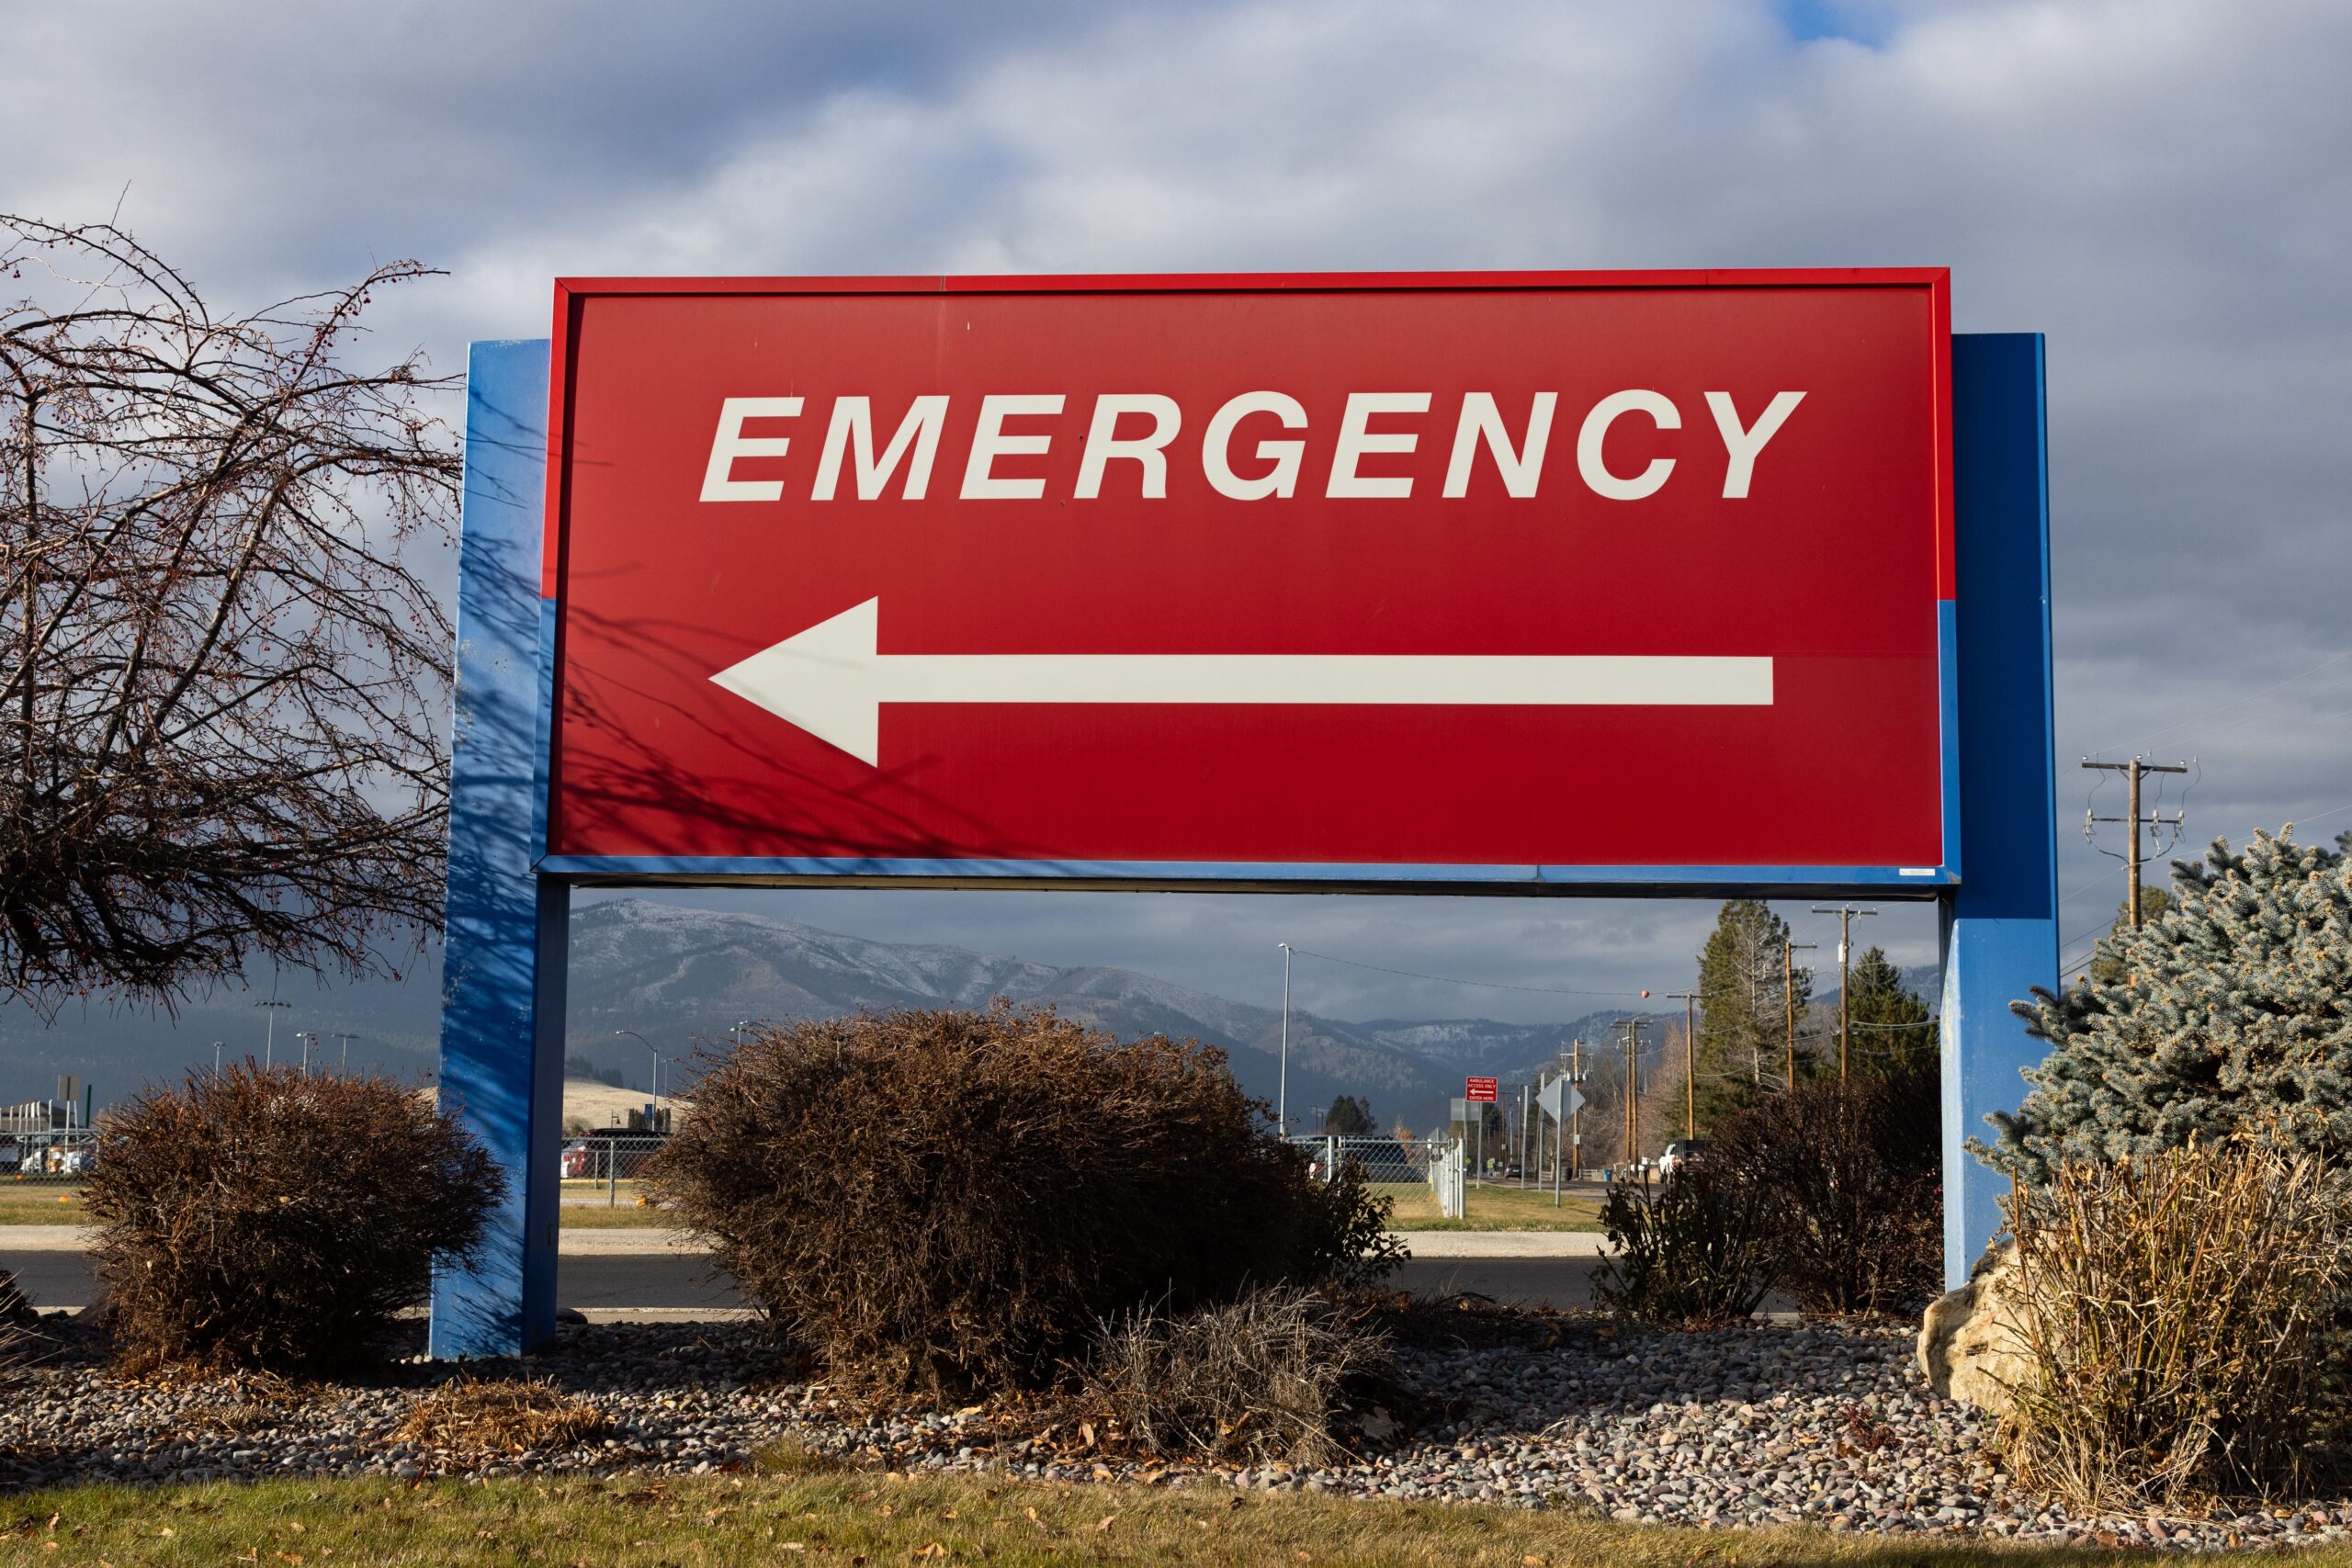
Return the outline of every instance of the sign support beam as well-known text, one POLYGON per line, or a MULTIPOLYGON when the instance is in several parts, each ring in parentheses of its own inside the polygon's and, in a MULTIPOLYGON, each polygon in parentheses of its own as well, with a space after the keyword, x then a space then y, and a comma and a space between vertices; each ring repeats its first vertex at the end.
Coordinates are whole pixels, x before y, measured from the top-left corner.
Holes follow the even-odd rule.
POLYGON ((1946 1280, 1956 1289, 2002 1225, 1998 1202, 2008 1183, 1969 1154, 1963 1140, 1991 1138, 1986 1114, 2016 1108, 2025 1092, 2018 1073, 2047 1055, 2008 1008, 2034 987, 2058 985, 2055 780, 2043 341, 2040 334, 1955 334, 1952 361, 1957 570, 1957 716, 1958 797, 1965 855, 1962 882, 1942 898, 1941 1060, 1946 1280))
POLYGON ((436 1359, 519 1355, 554 1332, 568 884, 535 872, 545 845, 552 616, 539 592, 549 370, 548 342, 476 343, 469 356, 459 581, 439 1096, 504 1170, 510 1186, 470 1265, 436 1270, 432 1288, 429 1347, 436 1359))

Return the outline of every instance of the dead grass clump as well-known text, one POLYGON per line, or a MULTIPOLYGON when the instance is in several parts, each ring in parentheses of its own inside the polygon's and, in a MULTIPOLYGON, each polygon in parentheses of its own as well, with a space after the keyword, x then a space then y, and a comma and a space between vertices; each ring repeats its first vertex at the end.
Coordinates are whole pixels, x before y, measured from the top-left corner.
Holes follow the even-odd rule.
POLYGON ((1340 1436, 1352 1385, 1385 1371, 1391 1359, 1386 1337, 1315 1292, 1277 1286, 1253 1292, 1227 1304, 1173 1316, 1138 1311, 1102 1327, 1090 1365, 1087 1393, 1102 1404, 1129 1440, 1163 1457, 1319 1464, 1345 1451, 1340 1436))
POLYGON ((1396 1248, 1382 1236, 1384 1208, 1353 1171, 1323 1184, 1235 1083, 1217 1050, 1159 1038, 1128 1044, 1053 1013, 999 1005, 986 1010, 891 1011, 759 1031, 698 1081, 695 1115, 666 1145, 647 1174, 660 1202, 713 1242, 718 1260, 795 1340, 820 1353, 834 1378, 930 1394, 1048 1386, 1080 1358, 1100 1321, 1156 1302, 1177 1313, 1233 1299, 1253 1282, 1357 1283, 1385 1269, 1396 1248))
POLYGON ((2317 1161, 2244 1141, 2187 1147, 2107 1164, 2063 1166, 2044 1188, 2020 1188, 2010 1201, 2029 1369, 2006 1419, 2007 1457, 2022 1482, 2078 1509, 2191 1508, 2228 1493, 2274 1494, 2295 1485, 2312 1444, 2335 1435, 2342 1413, 2328 1407, 2325 1338, 2352 1277, 2346 1199, 2317 1161))
POLYGON ((85 1203, 99 1227, 94 1258, 126 1368, 322 1370, 368 1359, 391 1331, 397 1313, 424 1299, 432 1264, 465 1257, 505 1190, 503 1173, 461 1125, 405 1088, 379 1077, 306 1077, 294 1067, 266 1069, 249 1060, 219 1075, 190 1076, 179 1089, 156 1089, 103 1119, 85 1203))
POLYGON ((834 1473, 850 1468, 849 1462, 838 1452, 817 1447, 798 1437, 787 1435, 755 1451, 752 1460, 758 1473, 796 1478, 834 1473))
POLYGON ((416 1397, 398 1431, 402 1439, 444 1450, 474 1455, 509 1455, 565 1450, 605 1437, 614 1429, 612 1419, 599 1409, 541 1382, 510 1379, 482 1382, 464 1381, 448 1383, 416 1397))

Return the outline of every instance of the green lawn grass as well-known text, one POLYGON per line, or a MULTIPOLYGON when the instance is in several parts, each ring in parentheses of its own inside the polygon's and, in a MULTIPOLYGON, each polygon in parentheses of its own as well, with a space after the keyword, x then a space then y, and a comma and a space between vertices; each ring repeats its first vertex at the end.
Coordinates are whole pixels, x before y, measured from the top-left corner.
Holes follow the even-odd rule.
POLYGON ((1599 1205, 1587 1198, 1566 1197, 1555 1209, 1551 1192, 1490 1185, 1465 1187, 1465 1217, 1457 1220, 1441 1217, 1435 1197, 1425 1183, 1384 1183, 1374 1185, 1373 1191, 1392 1198, 1394 1206, 1388 1226, 1395 1230, 1502 1232, 1507 1231, 1599 1231, 1599 1205))
MULTIPOLYGON (((1790 1528, 1753 1533, 1619 1526, 1584 1513, 1242 1494, 1200 1481, 1186 1488, 1026 1483, 989 1478, 892 1478, 870 1471, 812 1475, 596 1480, 533 1478, 406 1484, 386 1481, 275 1481, 145 1488, 96 1485, 17 1495, 0 1512, 0 1562, 354 1565, 640 1563, 650 1564, 973 1562, 1024 1566, 1079 1562, 1222 1564, 1488 1564, 1507 1568, 1727 1568, 1731 1564, 1849 1564, 1862 1568, 1992 1564, 2075 1565, 2148 1562, 2152 1553, 2008 1546, 1954 1538, 1881 1537, 1790 1528)), ((2330 1548, 2263 1554, 2264 1565, 2352 1565, 2352 1550, 2330 1548)))
POLYGON ((86 1223, 87 1216, 82 1203, 80 1186, 9 1179, 0 1181, 0 1224, 77 1224, 86 1223))

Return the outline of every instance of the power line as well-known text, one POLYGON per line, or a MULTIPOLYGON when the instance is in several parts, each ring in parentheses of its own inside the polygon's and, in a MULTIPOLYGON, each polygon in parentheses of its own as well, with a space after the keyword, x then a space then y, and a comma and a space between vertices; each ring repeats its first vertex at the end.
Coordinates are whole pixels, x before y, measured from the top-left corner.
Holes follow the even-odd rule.
POLYGON ((1295 947, 1295 954, 1362 969, 1450 985, 1548 995, 1585 996, 1620 998, 1638 994, 1631 989, 1623 991, 1538 987, 1460 978, 1411 971, 1342 958, 1295 947))
POLYGON ((2330 657, 2309 668, 2223 707, 2211 710, 2123 742, 2093 750, 2090 755, 2096 758, 2107 750, 2119 750, 2127 745, 2136 745, 2174 733, 2180 729, 2237 710, 2245 703, 2258 700, 2320 671, 2352 657, 2352 650, 2346 650, 2330 657))

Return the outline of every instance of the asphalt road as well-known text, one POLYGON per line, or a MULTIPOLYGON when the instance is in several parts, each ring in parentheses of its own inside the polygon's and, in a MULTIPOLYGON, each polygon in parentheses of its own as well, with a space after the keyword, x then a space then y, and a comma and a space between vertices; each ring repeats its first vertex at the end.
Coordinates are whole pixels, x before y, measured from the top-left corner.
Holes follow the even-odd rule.
MULTIPOLYGON (((560 1304, 578 1308, 647 1308, 679 1310, 741 1305, 730 1281, 712 1278, 707 1259, 692 1254, 623 1254, 566 1257, 559 1264, 560 1304)), ((1430 1292, 1473 1292, 1510 1304, 1568 1307, 1589 1304, 1591 1278, 1599 1260, 1591 1258, 1435 1258, 1408 1261, 1394 1279, 1397 1288, 1430 1292)), ((37 1306, 81 1305, 90 1298, 91 1280, 86 1256, 77 1252, 23 1252, 0 1261, 15 1271, 19 1285, 37 1306)))

